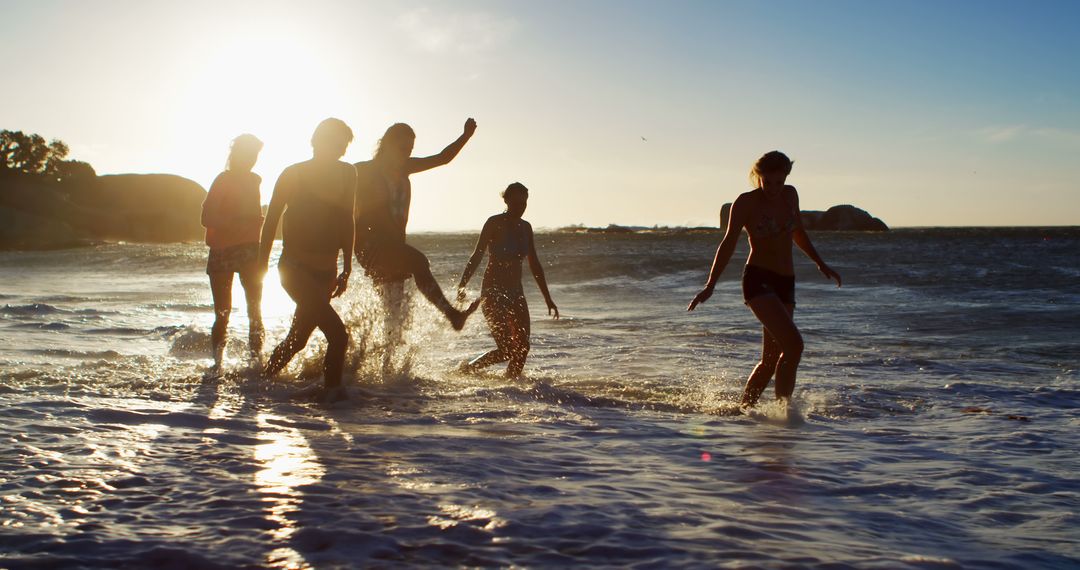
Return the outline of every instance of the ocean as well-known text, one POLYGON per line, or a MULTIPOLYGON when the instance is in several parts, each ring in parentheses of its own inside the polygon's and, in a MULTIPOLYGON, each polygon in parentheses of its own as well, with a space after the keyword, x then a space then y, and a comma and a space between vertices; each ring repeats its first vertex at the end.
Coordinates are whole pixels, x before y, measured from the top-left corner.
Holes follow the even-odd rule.
MULTIPOLYGON (((457 334, 416 294, 400 342, 389 342, 371 285, 359 272, 338 306, 353 335, 346 378, 352 399, 324 407, 292 396, 320 376, 321 333, 280 378, 263 382, 244 365, 247 317, 239 284, 235 286, 228 369, 224 378, 209 377, 209 328, 213 320, 203 244, 111 244, 72 250, 0 254, 0 568, 328 568, 437 566, 671 568, 1074 568, 1080 566, 1080 376, 1080 228, 973 228, 813 234, 816 247, 845 280, 842 289, 825 280, 805 257, 797 257, 797 321, 807 342, 791 412, 765 403, 749 416, 738 412, 738 396, 760 350, 760 327, 742 302, 738 279, 746 245, 741 245, 710 301, 691 314, 684 308, 704 281, 720 234, 679 233, 593 234, 539 233, 536 240, 562 320, 550 320, 534 284, 525 284, 533 318, 533 344, 524 380, 507 380, 498 368, 476 376, 456 372, 462 362, 494 346, 479 314, 457 334)), ((435 276, 451 294, 476 235, 420 234, 409 240, 429 255, 435 276)), ((272 266, 266 282, 267 351, 284 336, 292 309, 272 266)))

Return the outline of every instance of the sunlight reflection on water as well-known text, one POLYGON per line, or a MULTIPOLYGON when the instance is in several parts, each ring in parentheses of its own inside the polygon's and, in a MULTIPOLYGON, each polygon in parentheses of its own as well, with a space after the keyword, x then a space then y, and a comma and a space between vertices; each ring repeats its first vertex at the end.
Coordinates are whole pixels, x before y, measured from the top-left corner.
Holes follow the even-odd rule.
MULTIPOLYGON (((303 500, 299 487, 316 483, 324 476, 325 470, 299 430, 287 426, 285 419, 272 414, 260 413, 257 417, 257 423, 260 430, 259 439, 265 442, 256 446, 254 457, 264 467, 254 475, 256 487, 268 504, 265 517, 279 527, 271 533, 275 543, 284 543, 297 531, 297 524, 289 515, 299 510, 303 500)), ((286 546, 279 546, 268 555, 267 563, 274 568, 307 568, 312 567, 298 551, 286 546)))

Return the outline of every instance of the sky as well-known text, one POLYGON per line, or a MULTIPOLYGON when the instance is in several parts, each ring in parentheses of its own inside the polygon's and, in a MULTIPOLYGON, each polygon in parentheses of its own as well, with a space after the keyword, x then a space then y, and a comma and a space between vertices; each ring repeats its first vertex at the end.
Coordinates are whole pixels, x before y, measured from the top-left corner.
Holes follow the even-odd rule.
POLYGON ((267 143, 257 165, 265 203, 282 168, 310 157, 310 135, 318 121, 331 116, 345 120, 357 135, 344 160, 368 160, 380 135, 394 122, 408 122, 417 133, 416 155, 435 154, 459 135, 466 117, 475 117, 479 130, 453 164, 415 176, 410 231, 472 231, 503 208, 498 192, 516 180, 531 188, 527 218, 537 227, 625 225, 717 225, 720 206, 750 188, 747 171, 763 152, 781 149, 797 163, 788 181, 799 189, 803 210, 853 203, 894 226, 1080 225, 1080 33, 1080 3, 1073 0, 976 0, 624 1, 620 0, 307 2, 0 0, 0 29, 8 61, 0 81, 0 128, 35 133, 70 144, 72 158, 90 162, 100 174, 166 172, 190 178, 206 187, 223 167, 231 138, 250 131, 267 143))

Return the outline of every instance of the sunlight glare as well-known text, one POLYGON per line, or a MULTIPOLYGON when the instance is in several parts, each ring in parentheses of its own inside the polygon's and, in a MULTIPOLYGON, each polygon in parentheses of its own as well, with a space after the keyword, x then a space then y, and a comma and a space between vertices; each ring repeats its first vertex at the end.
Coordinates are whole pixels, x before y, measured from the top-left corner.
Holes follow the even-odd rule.
POLYGON ((271 566, 281 568, 301 568, 309 566, 301 554, 286 545, 289 538, 297 529, 297 523, 289 516, 299 509, 303 502, 303 495, 299 487, 316 483, 325 475, 325 470, 302 433, 297 429, 285 426, 286 419, 271 414, 261 413, 256 417, 260 430, 259 439, 263 441, 255 450, 255 459, 264 466, 255 475, 255 484, 268 504, 265 517, 278 527, 270 533, 280 546, 271 553, 268 560, 271 566))
POLYGON ((341 73, 338 54, 319 52, 318 45, 297 31, 274 33, 264 28, 263 34, 232 37, 209 49, 205 65, 193 72, 190 93, 177 99, 184 102, 181 108, 169 110, 175 121, 175 137, 186 149, 175 159, 180 162, 173 171, 205 173, 198 182, 206 186, 224 166, 230 139, 248 131, 266 143, 254 170, 263 177, 262 202, 268 203, 275 179, 286 166, 310 158, 310 136, 317 123, 328 116, 339 115, 346 109, 335 73, 341 73))

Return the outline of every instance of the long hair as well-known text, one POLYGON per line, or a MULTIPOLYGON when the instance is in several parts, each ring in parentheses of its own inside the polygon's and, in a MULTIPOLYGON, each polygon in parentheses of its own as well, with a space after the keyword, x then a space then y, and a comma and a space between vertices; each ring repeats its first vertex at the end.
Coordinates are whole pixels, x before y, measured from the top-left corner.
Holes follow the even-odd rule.
POLYGON ((399 146, 402 142, 415 139, 415 133, 409 125, 404 123, 396 123, 388 127, 382 138, 378 141, 373 159, 377 161, 383 157, 383 153, 388 149, 399 146))

